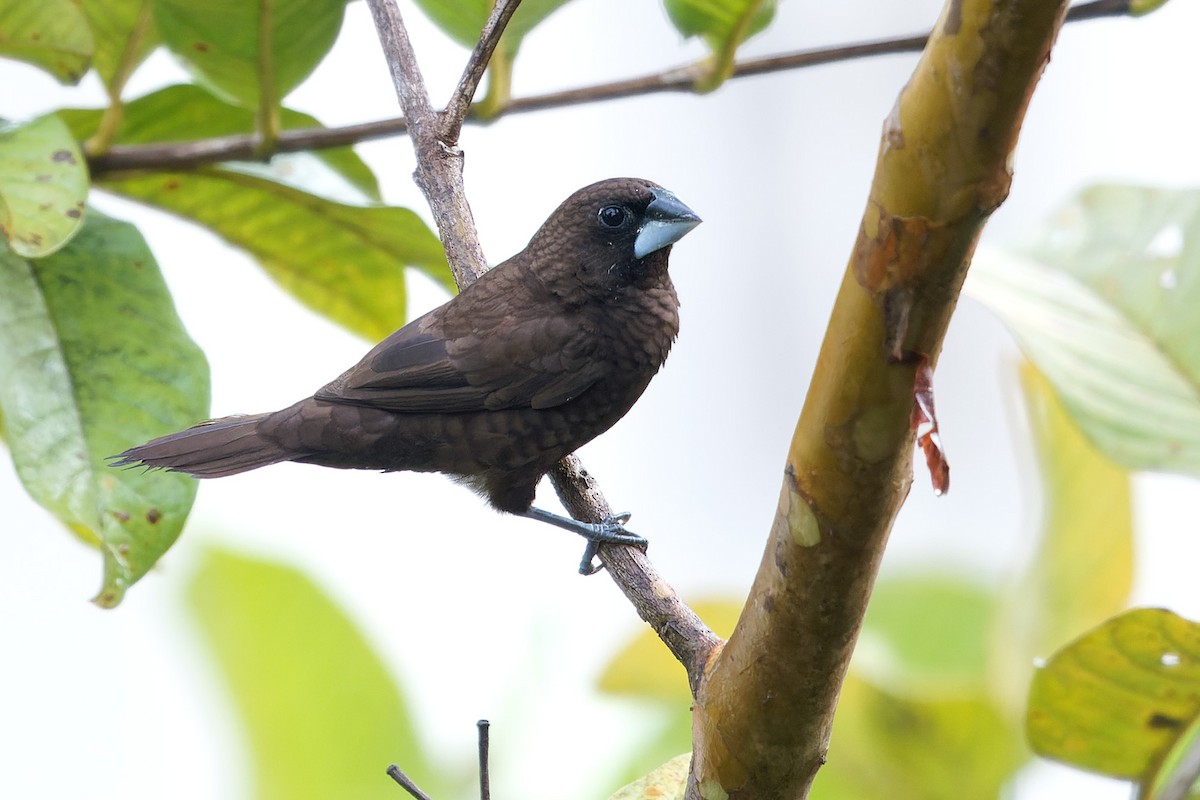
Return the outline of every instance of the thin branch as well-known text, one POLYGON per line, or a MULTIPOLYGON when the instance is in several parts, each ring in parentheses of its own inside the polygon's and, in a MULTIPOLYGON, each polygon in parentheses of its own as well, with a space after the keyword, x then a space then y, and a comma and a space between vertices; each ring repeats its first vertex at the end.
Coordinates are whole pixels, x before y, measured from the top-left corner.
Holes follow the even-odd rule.
POLYGON ((416 180, 430 205, 452 271, 459 286, 465 286, 485 271, 487 267, 462 181, 463 154, 451 143, 444 140, 439 118, 434 112, 401 15, 395 0, 368 0, 402 108, 409 123, 409 131, 417 157, 416 180))
POLYGON ((416 800, 431 800, 431 798, 420 789, 398 766, 393 764, 387 768, 387 774, 398 784, 402 787, 416 800))
POLYGON ((489 737, 489 720, 482 719, 477 722, 478 736, 479 778, 481 800, 490 800, 490 778, 489 755, 490 744, 489 737))
MULTIPOLYGON (((143 169, 184 169, 223 161, 259 159, 268 155, 333 148, 405 134, 409 130, 407 119, 398 117, 335 128, 306 128, 280 132, 272 154, 259 153, 260 139, 251 133, 187 142, 113 146, 104 153, 89 156, 88 163, 93 176, 143 169)), ((468 112, 464 123, 489 123, 502 116, 666 92, 692 92, 707 63, 703 61, 644 76, 521 98, 514 98, 482 120, 468 112)), ((925 34, 829 47, 745 60, 736 64, 731 79, 811 67, 860 58, 920 51, 929 37, 925 34)), ((1096 0, 1071 8, 1067 22, 1129 15, 1130 0, 1096 0)))
MULTIPOLYGON (((599 546, 599 554, 612 578, 634 606, 641 618, 649 624, 687 672, 690 689, 695 693, 709 659, 722 643, 667 582, 660 577, 645 554, 634 547, 605 544, 599 546)), ((612 517, 613 511, 600 491, 595 478, 588 473, 576 456, 571 455, 561 461, 548 474, 563 506, 575 519, 597 521, 612 517)))
POLYGON ((494 6, 477 45, 474 49, 457 86, 443 114, 444 127, 443 135, 451 144, 458 141, 462 125, 471 108, 471 104, 481 79, 509 21, 519 5, 520 0, 500 0, 494 6))

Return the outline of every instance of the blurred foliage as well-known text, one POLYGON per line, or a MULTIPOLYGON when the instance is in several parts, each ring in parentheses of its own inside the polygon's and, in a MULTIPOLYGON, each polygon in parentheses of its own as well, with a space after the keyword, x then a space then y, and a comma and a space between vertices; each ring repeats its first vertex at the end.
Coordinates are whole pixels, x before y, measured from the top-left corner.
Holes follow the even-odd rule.
POLYGON ((1200 315, 1193 312, 1200 304, 1200 191, 1098 185, 1084 191, 1055 214, 1032 241, 1009 254, 987 253, 976 259, 967 289, 994 310, 1013 331, 1025 353, 1051 381, 1066 407, 1089 440, 1114 461, 1129 469, 1158 470, 1200 476, 1200 315))
POLYGON ((16 0, 0 1, 0 56, 24 61, 39 67, 52 75, 62 83, 76 84, 88 70, 95 48, 92 29, 79 4, 70 0, 40 0, 36 2, 20 2, 16 0))
POLYGON ((698 36, 704 40, 713 54, 707 73, 698 81, 697 90, 709 91, 718 87, 731 75, 737 50, 746 40, 765 29, 774 18, 777 0, 664 0, 664 5, 669 17, 678 30, 686 37, 698 36))
POLYGON ((332 48, 342 23, 345 0, 274 0, 264 3, 251 3, 244 0, 207 0, 203 4, 185 0, 154 0, 154 17, 157 31, 162 41, 204 87, 213 93, 249 108, 257 108, 265 104, 273 107, 315 69, 332 48))
POLYGON ((640 800, 652 798, 656 800, 682 800, 684 787, 690 764, 690 754, 686 753, 675 757, 619 790, 609 800, 640 800))
POLYGON ((336 797, 394 800, 400 791, 384 774, 388 763, 396 763, 433 797, 446 796, 450 786, 424 753, 402 692, 364 635, 335 603, 306 576, 294 569, 222 550, 210 550, 191 582, 188 595, 192 612, 226 682, 245 729, 253 759, 255 797, 324 800, 336 797))
POLYGON ((78 0, 95 43, 92 66, 111 94, 119 95, 125 80, 145 59, 159 43, 153 22, 153 3, 142 0, 78 0))
POLYGON ((1194 744, 1196 722, 1200 719, 1200 625, 1161 609, 1137 609, 1110 620, 1063 647, 1036 672, 1031 689, 1027 721, 1030 742, 1036 753, 1105 774, 1137 780, 1150 778, 1182 736, 1188 744, 1194 744))

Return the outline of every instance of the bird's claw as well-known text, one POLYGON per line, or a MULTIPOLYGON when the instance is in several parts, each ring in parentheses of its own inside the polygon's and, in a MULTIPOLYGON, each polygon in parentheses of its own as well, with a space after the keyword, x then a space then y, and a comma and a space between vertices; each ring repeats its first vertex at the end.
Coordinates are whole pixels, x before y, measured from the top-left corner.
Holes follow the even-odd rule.
POLYGON ((580 564, 579 571, 582 575, 592 575, 604 569, 604 562, 596 563, 595 558, 598 554, 600 543, 619 544, 636 547, 644 553, 648 547, 648 540, 625 529, 624 525, 632 516, 630 512, 621 512, 609 516, 600 522, 590 524, 591 534, 583 533, 588 542, 580 564))
POLYGON ((598 523, 585 522, 551 513, 532 506, 523 512, 519 512, 523 516, 541 521, 573 532, 584 537, 588 542, 579 570, 581 574, 588 575, 593 574, 603 568, 602 564, 598 566, 593 563, 600 544, 618 544, 637 547, 643 552, 647 550, 648 543, 646 539, 626 530, 623 526, 631 517, 631 513, 625 512, 610 515, 598 523))

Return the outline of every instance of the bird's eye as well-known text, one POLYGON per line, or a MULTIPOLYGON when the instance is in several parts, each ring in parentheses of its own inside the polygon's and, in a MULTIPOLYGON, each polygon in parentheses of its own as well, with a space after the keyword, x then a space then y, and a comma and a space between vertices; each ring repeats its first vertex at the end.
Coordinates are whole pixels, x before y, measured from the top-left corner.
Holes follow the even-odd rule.
POLYGON ((602 225, 611 228, 616 228, 622 226, 626 221, 628 217, 628 212, 624 207, 617 205, 609 205, 600 209, 598 213, 598 218, 602 225))

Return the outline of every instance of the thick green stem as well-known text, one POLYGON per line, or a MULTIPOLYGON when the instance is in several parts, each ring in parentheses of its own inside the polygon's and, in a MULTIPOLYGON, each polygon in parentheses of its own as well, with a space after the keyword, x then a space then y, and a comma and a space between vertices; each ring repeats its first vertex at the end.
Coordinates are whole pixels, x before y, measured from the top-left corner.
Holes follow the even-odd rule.
POLYGON ((890 530, 911 483, 914 387, 920 355, 935 361, 978 237, 989 215, 1005 199, 1011 177, 1010 162, 1026 107, 1065 15, 1066 0, 949 0, 918 65, 885 125, 876 172, 858 238, 837 299, 810 387, 790 448, 777 513, 743 618, 701 683, 694 708, 694 749, 689 798, 805 798, 827 750, 837 700, 890 530))

